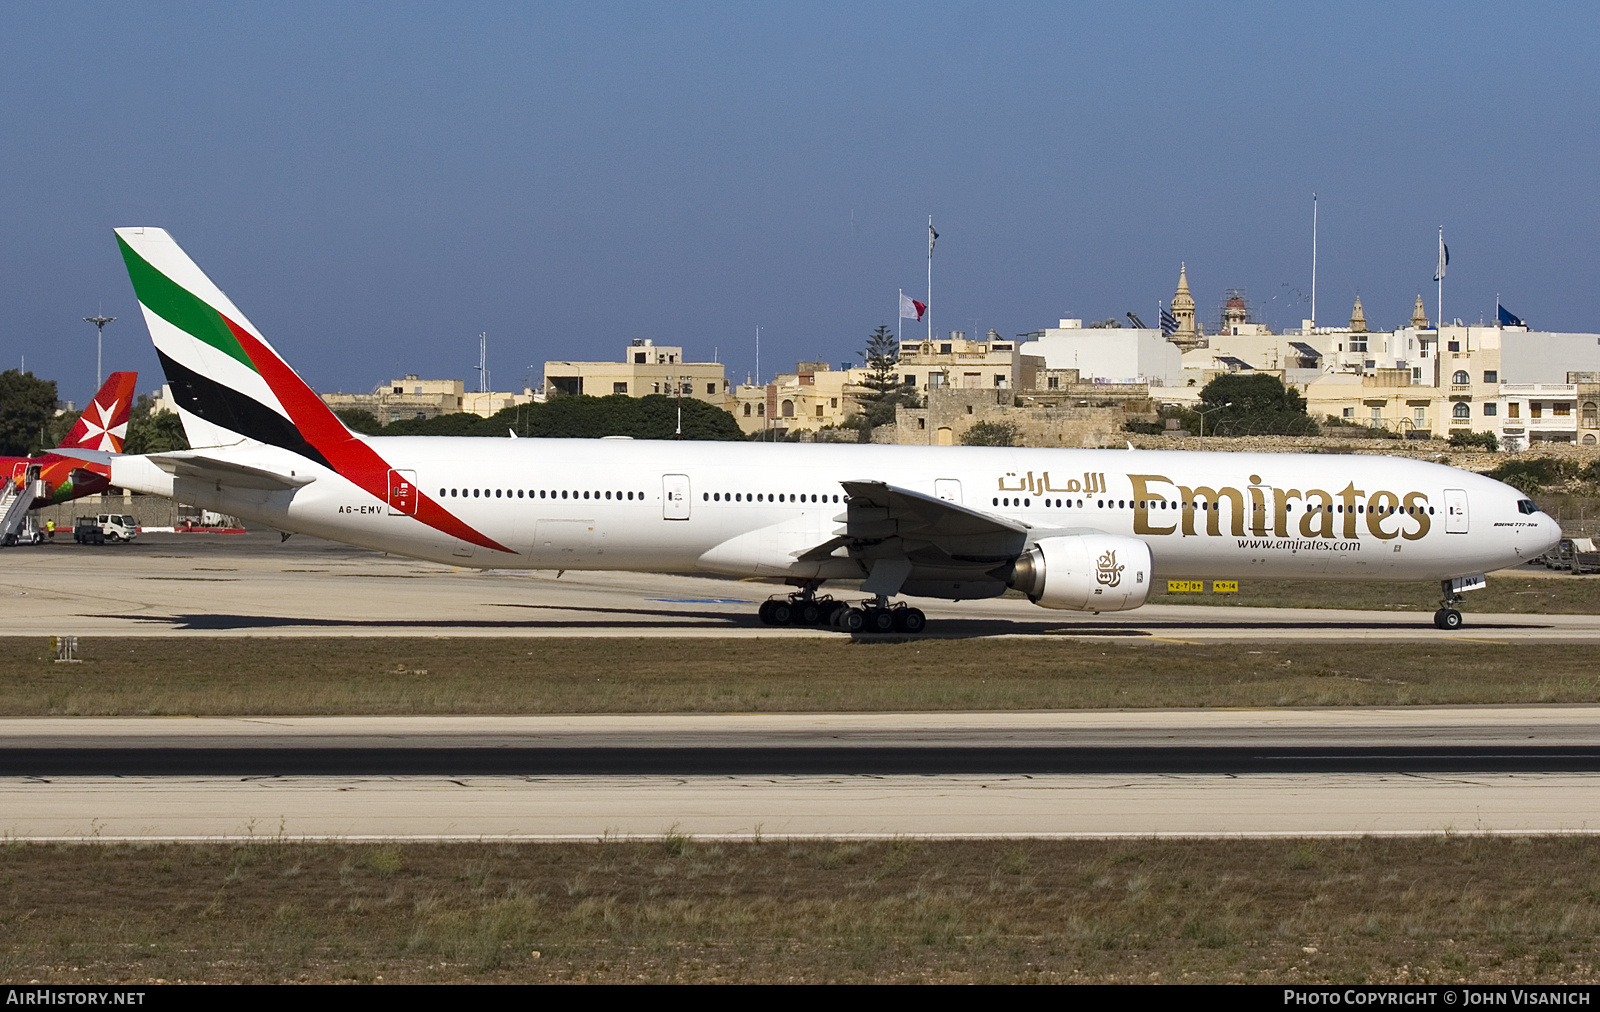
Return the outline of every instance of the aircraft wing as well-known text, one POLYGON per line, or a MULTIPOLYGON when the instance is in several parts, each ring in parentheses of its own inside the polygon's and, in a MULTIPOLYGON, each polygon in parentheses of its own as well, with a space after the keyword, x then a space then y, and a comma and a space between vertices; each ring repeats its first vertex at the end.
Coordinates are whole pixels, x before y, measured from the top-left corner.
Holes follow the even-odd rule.
POLYGON ((874 593, 966 598, 996 597, 1005 590, 1013 562, 1024 551, 1031 526, 1015 519, 990 514, 932 496, 870 480, 842 482, 849 497, 846 512, 837 519, 845 525, 831 544, 847 547, 850 556, 861 560, 870 574, 862 589, 874 593))
POLYGON ((229 487, 275 490, 295 489, 315 481, 315 476, 289 474, 242 464, 190 451, 174 452, 148 455, 148 459, 159 468, 177 477, 218 483, 229 487))

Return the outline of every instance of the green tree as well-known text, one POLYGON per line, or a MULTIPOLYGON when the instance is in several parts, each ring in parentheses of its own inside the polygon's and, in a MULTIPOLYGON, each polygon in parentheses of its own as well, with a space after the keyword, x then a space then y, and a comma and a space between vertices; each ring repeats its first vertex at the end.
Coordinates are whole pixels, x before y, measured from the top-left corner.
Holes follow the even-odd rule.
MULTIPOLYGON (((519 437, 552 438, 598 438, 608 436, 628 436, 638 439, 675 439, 679 406, 677 398, 659 394, 636 398, 625 395, 563 395, 542 403, 507 407, 486 419, 470 413, 442 415, 429 419, 400 419, 381 429, 380 435, 436 435, 506 437, 513 432, 519 437)), ((743 440, 744 436, 731 414, 715 405, 687 396, 681 400, 683 440, 743 440)))
POLYGON ((1208 431, 1218 435, 1316 435, 1320 431, 1316 423, 1306 412, 1306 399, 1270 374, 1223 374, 1206 385, 1199 395, 1208 431))
POLYGON ((975 446, 999 446, 1008 447, 1018 445, 1019 431, 1017 426, 1010 422, 994 422, 987 421, 974 424, 961 436, 961 441, 964 445, 975 446))
POLYGON ((128 432, 124 442, 124 452, 131 454, 159 453, 190 448, 183 429, 180 416, 176 412, 151 413, 151 397, 141 394, 137 398, 130 412, 128 432))
POLYGON ((894 422, 896 405, 903 402, 907 393, 901 383, 897 372, 899 348, 899 342, 886 326, 880 325, 868 338, 862 357, 869 372, 863 382, 868 391, 856 397, 861 410, 856 422, 862 443, 870 441, 872 428, 894 422))
POLYGON ((60 446, 77 423, 82 411, 64 412, 51 416, 44 426, 43 438, 39 444, 41 448, 51 448, 60 446))
POLYGON ((42 380, 13 368, 0 373, 0 454, 11 456, 25 456, 48 444, 48 426, 54 414, 57 400, 57 389, 55 381, 42 380))
POLYGON ((372 435, 379 433, 383 427, 373 413, 365 409, 359 408, 335 409, 334 414, 352 431, 363 434, 372 435))
MULTIPOLYGON (((440 436, 495 435, 484 427, 485 419, 469 412, 460 412, 419 419, 399 419, 382 428, 377 434, 388 436, 400 436, 421 435, 440 436)), ((505 435, 504 429, 497 434, 505 435)))
POLYGON ((1542 492, 1547 486, 1583 476, 1576 462, 1547 457, 1535 458, 1514 458, 1503 463, 1488 473, 1489 477, 1509 485, 1531 495, 1542 492))
POLYGON ((1449 443, 1454 448, 1482 448, 1493 452, 1499 450, 1499 439, 1493 431, 1477 432, 1469 432, 1457 430, 1451 433, 1449 443))

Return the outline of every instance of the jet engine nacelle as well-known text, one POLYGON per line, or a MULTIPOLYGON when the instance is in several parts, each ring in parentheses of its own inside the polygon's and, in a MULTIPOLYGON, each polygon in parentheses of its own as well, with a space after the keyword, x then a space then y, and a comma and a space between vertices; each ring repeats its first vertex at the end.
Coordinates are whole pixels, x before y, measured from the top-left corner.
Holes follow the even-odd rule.
POLYGON ((1130 610, 1144 605, 1151 582, 1152 556, 1148 545, 1138 539, 1109 535, 1075 535, 1041 539, 1016 560, 1010 586, 1027 594, 1033 603, 1050 609, 1102 612, 1130 610))

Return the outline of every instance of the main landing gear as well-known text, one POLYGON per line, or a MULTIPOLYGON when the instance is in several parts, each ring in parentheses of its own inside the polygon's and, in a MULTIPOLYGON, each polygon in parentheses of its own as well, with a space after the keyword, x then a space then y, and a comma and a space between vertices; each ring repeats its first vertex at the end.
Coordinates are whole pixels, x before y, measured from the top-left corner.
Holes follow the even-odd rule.
POLYGON ((1460 629, 1464 623, 1463 614, 1454 607, 1463 601, 1463 595, 1452 589, 1451 580, 1441 581, 1443 596, 1440 609, 1435 612, 1434 621, 1436 628, 1448 631, 1454 631, 1460 629))
POLYGON ((827 596, 817 597, 814 586, 804 586, 802 590, 785 598, 770 599, 761 605, 757 615, 765 625, 819 626, 830 627, 852 634, 921 633, 926 627, 927 619, 921 610, 902 603, 891 604, 883 597, 854 606, 827 596))

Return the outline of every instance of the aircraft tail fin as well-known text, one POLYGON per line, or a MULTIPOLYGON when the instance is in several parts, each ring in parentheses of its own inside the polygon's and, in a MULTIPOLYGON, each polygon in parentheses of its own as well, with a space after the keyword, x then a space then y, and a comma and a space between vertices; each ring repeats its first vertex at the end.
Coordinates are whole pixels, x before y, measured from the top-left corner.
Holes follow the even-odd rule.
POLYGON ((126 436, 137 373, 129 371, 112 373, 87 407, 63 442, 62 446, 121 453, 126 436))
POLYGON ((395 470, 367 441, 351 432, 281 357, 225 295, 164 230, 157 228, 118 228, 115 234, 192 450, 205 452, 183 458, 167 453, 178 478, 198 478, 224 486, 290 493, 302 483, 294 464, 287 465, 289 476, 239 460, 226 448, 249 441, 253 450, 264 444, 291 452, 326 468, 407 515, 461 540, 507 553, 512 551, 453 516, 440 502, 413 488, 414 476, 395 470))
POLYGON ((351 433, 225 295, 162 228, 116 228, 115 232, 125 263, 191 446, 221 446, 251 440, 287 449, 336 470, 328 454, 339 444, 351 440, 351 433))

